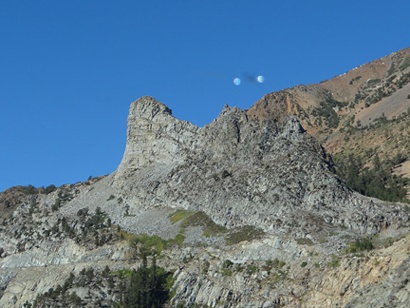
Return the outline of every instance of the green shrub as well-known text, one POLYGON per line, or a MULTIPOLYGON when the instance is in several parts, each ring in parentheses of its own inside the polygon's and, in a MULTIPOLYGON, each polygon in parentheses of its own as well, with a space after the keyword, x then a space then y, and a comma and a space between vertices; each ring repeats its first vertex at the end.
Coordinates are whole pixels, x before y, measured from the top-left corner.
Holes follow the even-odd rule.
POLYGON ((232 268, 234 264, 231 260, 227 259, 223 262, 223 263, 222 267, 225 268, 232 268))
POLYGON ((210 262, 206 260, 205 260, 202 267, 202 273, 205 274, 207 273, 210 267, 210 262))
POLYGON ((44 188, 45 187, 40 187, 38 190, 39 192, 44 194, 48 194, 56 190, 57 190, 56 186, 52 184, 48 186, 44 188))
POLYGON ((20 186, 18 187, 21 192, 26 195, 38 194, 38 190, 32 185, 29 185, 25 186, 20 186))
POLYGON ((111 194, 106 201, 111 201, 109 200, 115 199, 115 196, 111 194))
POLYGON ((353 242, 349 242, 347 246, 344 251, 347 253, 355 253, 363 251, 369 251, 373 249, 374 247, 373 243, 372 243, 371 239, 367 238, 363 238, 361 239, 355 239, 357 240, 353 242))
POLYGON ((328 266, 332 268, 338 267, 340 264, 340 260, 336 255, 332 255, 331 258, 332 259, 328 262, 328 266))
POLYGON ((246 273, 249 275, 251 275, 257 272, 258 271, 258 267, 256 265, 250 264, 248 265, 247 265, 246 269, 246 273))
POLYGON ((273 260, 267 260, 265 261, 265 265, 264 269, 269 271, 274 268, 275 269, 281 269, 286 263, 284 261, 280 261, 280 260, 276 258, 273 260))
POLYGON ((52 205, 51 209, 54 213, 56 211, 60 208, 61 204, 61 200, 60 199, 56 199, 55 203, 52 205))
POLYGON ((222 275, 227 276, 232 276, 233 272, 231 269, 224 268, 223 267, 221 271, 222 275))

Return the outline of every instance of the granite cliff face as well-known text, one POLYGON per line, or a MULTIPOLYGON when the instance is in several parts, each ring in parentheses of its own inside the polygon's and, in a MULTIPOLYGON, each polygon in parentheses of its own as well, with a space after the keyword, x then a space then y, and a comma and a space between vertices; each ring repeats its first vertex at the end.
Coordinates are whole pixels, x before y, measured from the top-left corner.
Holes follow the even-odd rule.
POLYGON ((343 183, 332 171, 332 161, 320 144, 306 133, 295 117, 290 116, 280 110, 288 107, 279 105, 275 110, 276 118, 272 117, 269 112, 246 111, 225 106, 218 118, 204 128, 198 128, 187 122, 175 119, 167 107, 149 97, 144 97, 131 104, 129 116, 127 144, 123 159, 114 177, 113 185, 124 191, 123 200, 132 199, 131 204, 145 207, 156 206, 181 207, 187 210, 204 211, 217 223, 229 228, 246 225, 256 226, 270 233, 309 233, 313 229, 317 231, 328 226, 344 226, 362 233, 373 234, 392 224, 397 225, 403 222, 394 206, 387 210, 380 201, 364 198, 345 187, 343 183))
POLYGON ((173 275, 173 292, 168 306, 239 307, 354 307, 364 307, 379 294, 390 296, 393 306, 402 307, 410 300, 406 266, 409 262, 409 211, 405 204, 384 202, 359 195, 346 187, 343 181, 334 174, 332 159, 315 139, 308 135, 297 119, 289 114, 290 102, 277 96, 279 104, 272 105, 272 100, 261 101, 248 111, 226 106, 213 122, 201 128, 175 118, 168 107, 151 97, 143 97, 132 103, 129 111, 126 150, 117 171, 110 175, 80 183, 44 189, 14 188, 0 194, 0 206, 4 207, 0 229, 0 288, 0 307, 18 307, 36 302, 39 307, 63 305, 69 294, 78 306, 112 305, 120 300, 118 270, 137 267, 142 263, 141 247, 148 244, 135 235, 142 234, 151 241, 161 242, 161 249, 149 245, 149 252, 157 255, 157 263, 173 275))

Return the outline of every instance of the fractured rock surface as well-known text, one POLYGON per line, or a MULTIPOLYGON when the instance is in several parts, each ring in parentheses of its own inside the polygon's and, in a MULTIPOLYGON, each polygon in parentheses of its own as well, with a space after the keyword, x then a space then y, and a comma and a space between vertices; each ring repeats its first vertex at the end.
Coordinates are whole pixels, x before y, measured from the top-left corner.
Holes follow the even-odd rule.
MULTIPOLYGON (((295 117, 289 116, 290 102, 278 95, 277 105, 272 105, 272 100, 262 99, 255 108, 243 110, 226 106, 213 122, 201 128, 173 117, 170 108, 150 97, 143 97, 132 103, 129 111, 126 150, 117 171, 110 175, 41 192, 32 189, 14 188, 0 194, 0 208, 4 209, 0 229, 0 307, 20 307, 60 284, 64 285, 70 275, 78 274, 91 266, 98 274, 106 265, 113 269, 136 268, 141 262, 134 247, 125 240, 133 234, 157 235, 169 241, 183 234, 183 243, 168 247, 157 261, 160 266, 173 273, 174 279, 172 305, 223 307, 364 307, 370 302, 376 306, 387 301, 377 301, 377 293, 387 297, 394 307, 406 307, 409 298, 408 267, 409 237, 402 237, 408 232, 409 214, 404 204, 391 204, 359 195, 346 187, 343 181, 334 174, 332 159, 315 139, 308 135, 295 117), (229 243, 223 235, 205 236, 202 224, 182 227, 182 222, 172 222, 170 217, 179 209, 189 210, 185 213, 201 213, 228 232, 249 226, 264 231, 260 237, 229 243), (391 248, 377 250, 373 255, 346 257, 340 254, 350 240, 376 235, 386 237, 391 248)), ((118 296, 97 280, 103 277, 98 275, 87 285, 66 287, 69 292, 77 292, 86 307, 93 307, 96 299, 118 301, 118 296)))
POLYGON ((392 224, 397 225, 407 221, 407 217, 398 215, 400 209, 393 206, 387 210, 380 201, 363 197, 349 190, 333 172, 331 159, 317 141, 308 135, 296 119, 280 111, 285 105, 276 107, 276 117, 225 106, 220 115, 211 123, 201 128, 174 118, 169 108, 150 97, 143 97, 131 104, 128 120, 127 144, 123 159, 114 177, 113 186, 123 191, 124 197, 136 206, 144 207, 165 206, 204 211, 217 223, 230 228, 243 225, 252 225, 274 233, 287 233, 296 229, 308 233, 312 229, 319 229, 327 225, 340 225, 365 233, 375 233, 392 224))

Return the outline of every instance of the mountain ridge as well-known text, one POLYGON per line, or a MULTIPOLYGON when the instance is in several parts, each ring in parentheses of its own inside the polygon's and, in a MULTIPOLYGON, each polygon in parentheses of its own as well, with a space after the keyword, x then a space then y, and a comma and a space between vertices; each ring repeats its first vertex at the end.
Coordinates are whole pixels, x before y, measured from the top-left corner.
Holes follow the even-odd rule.
MULTIPOLYGON (((364 64, 345 73, 320 83, 306 86, 302 85, 276 92, 267 94, 250 108, 254 112, 265 113, 274 106, 281 105, 280 101, 286 102, 286 108, 281 111, 287 114, 296 116, 308 133, 316 138, 335 159, 337 169, 347 163, 349 156, 361 162, 360 172, 365 172, 365 168, 374 167, 372 162, 376 156, 396 174, 405 180, 410 178, 410 145, 408 137, 410 133, 409 119, 410 115, 410 48, 406 48, 377 60, 364 64), (392 160, 399 162, 392 165, 392 160)), ((407 202, 410 197, 410 186, 406 184, 407 194, 407 202)), ((406 202, 406 197, 401 199, 406 202)))
MULTIPOLYGON (((129 190, 127 196, 141 196, 152 198, 149 203, 155 206, 167 204, 172 207, 182 206, 185 210, 204 210, 214 221, 225 226, 232 227, 243 220, 240 213, 249 220, 254 215, 259 216, 269 204, 284 203, 288 206, 299 204, 307 207, 312 214, 320 200, 328 198, 325 203, 355 204, 358 208, 367 207, 366 203, 376 206, 377 201, 348 202, 353 193, 343 186, 342 182, 331 173, 332 165, 330 158, 320 145, 308 136, 295 118, 285 116, 275 112, 278 117, 273 120, 258 116, 252 110, 244 111, 226 106, 216 120, 202 128, 198 128, 184 121, 180 121, 172 117, 169 108, 150 97, 144 97, 131 104, 129 119, 127 143, 124 158, 115 174, 113 185, 119 187, 136 177, 138 185, 152 190, 148 195, 139 190, 137 194, 129 190), (322 195, 319 187, 326 185, 337 197, 322 195), (309 170, 309 179, 299 176, 301 170, 309 170), (136 173, 141 173, 144 177, 151 174, 147 182, 136 173), (273 164, 277 166, 278 173, 268 167, 273 164), (252 201, 255 193, 260 195, 257 202, 252 201), (214 211, 223 211, 221 217, 216 216, 214 211), (208 204, 215 204, 209 210, 205 210, 208 204), (248 208, 255 208, 254 214, 249 212, 248 208), (260 182, 261 173, 266 180, 260 182), (248 195, 243 192, 247 190, 253 192, 248 195), (194 199, 189 194, 198 193, 194 199), (201 203, 195 200, 206 200, 201 203), (295 181, 300 186, 294 186, 295 181), (232 219, 226 219, 232 214, 232 219), (230 209, 228 215, 226 208, 230 209)), ((248 224, 261 227, 266 231, 273 228, 261 219, 248 224)), ((321 219, 333 220, 333 214, 328 217, 321 219)), ((318 209, 317 214, 323 214, 323 209, 318 209)), ((274 214, 267 212, 264 219, 274 214)), ((349 219, 349 223, 353 224, 354 219, 349 219)), ((378 228, 376 224, 369 228, 378 228)), ((145 204, 142 200, 138 204, 145 204)))
MULTIPOLYGON (((248 110, 225 106, 214 121, 202 127, 175 118, 170 108, 149 96, 142 97, 131 104, 128 116, 127 140, 122 161, 114 173, 74 184, 38 189, 31 187, 15 187, 0 193, 1 218, 0 233, 0 306, 8 307, 87 306, 111 306, 121 304, 126 295, 122 288, 133 285, 122 275, 145 265, 147 257, 171 277, 168 307, 188 306, 215 307, 366 307, 369 303, 404 308, 410 299, 410 285, 408 281, 410 211, 407 204, 387 202, 361 195, 349 188, 335 172, 335 165, 327 150, 330 144, 351 130, 350 134, 369 134, 371 127, 362 130, 348 119, 367 101, 342 101, 341 97, 355 98, 359 87, 371 97, 392 75, 383 77, 370 85, 347 72, 342 79, 352 81, 353 90, 332 94, 331 88, 337 82, 330 80, 319 85, 301 86, 265 95, 248 110)), ((374 74, 390 70, 393 75, 400 68, 402 73, 389 81, 395 86, 408 72, 406 51, 390 57, 393 68, 375 61, 374 74)), ((408 119, 404 116, 387 123, 401 126, 408 119)), ((353 71, 363 75, 367 68, 363 66, 353 71)))

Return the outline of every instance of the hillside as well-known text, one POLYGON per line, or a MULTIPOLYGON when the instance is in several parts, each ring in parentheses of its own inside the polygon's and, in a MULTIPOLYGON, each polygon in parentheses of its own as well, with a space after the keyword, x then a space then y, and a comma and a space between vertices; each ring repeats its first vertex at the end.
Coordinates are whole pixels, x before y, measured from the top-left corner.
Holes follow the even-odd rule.
POLYGON ((390 182, 394 174, 408 176, 407 133, 409 115, 404 111, 409 101, 400 98, 407 84, 409 50, 404 50, 317 85, 301 86, 266 95, 247 110, 225 106, 215 120, 202 128, 174 117, 170 108, 151 97, 142 97, 131 104, 128 116, 126 148, 121 162, 114 173, 74 184, 41 188, 18 186, 0 193, 0 307, 370 307, 407 307, 410 300, 409 266, 410 238, 410 211, 407 203, 385 201, 360 194, 349 187, 349 180, 362 179, 366 175, 383 181, 386 176, 388 197, 397 183, 390 182), (394 92, 370 104, 370 100, 380 88, 394 92), (351 171, 354 164, 360 177, 351 171), (345 171, 346 179, 338 176, 345 171))
POLYGON ((410 178, 410 138, 410 47, 369 63, 362 65, 334 78, 315 85, 299 86, 274 93, 268 94, 250 108, 251 112, 264 110, 268 110, 279 104, 283 106, 282 111, 287 114, 296 116, 308 133, 317 138, 328 152, 335 158, 336 166, 345 164, 349 156, 353 159, 363 161, 362 170, 367 167, 373 167, 372 162, 376 155, 380 159, 382 164, 389 165, 392 172, 405 178, 410 178), (391 167, 392 159, 395 163, 391 167))

